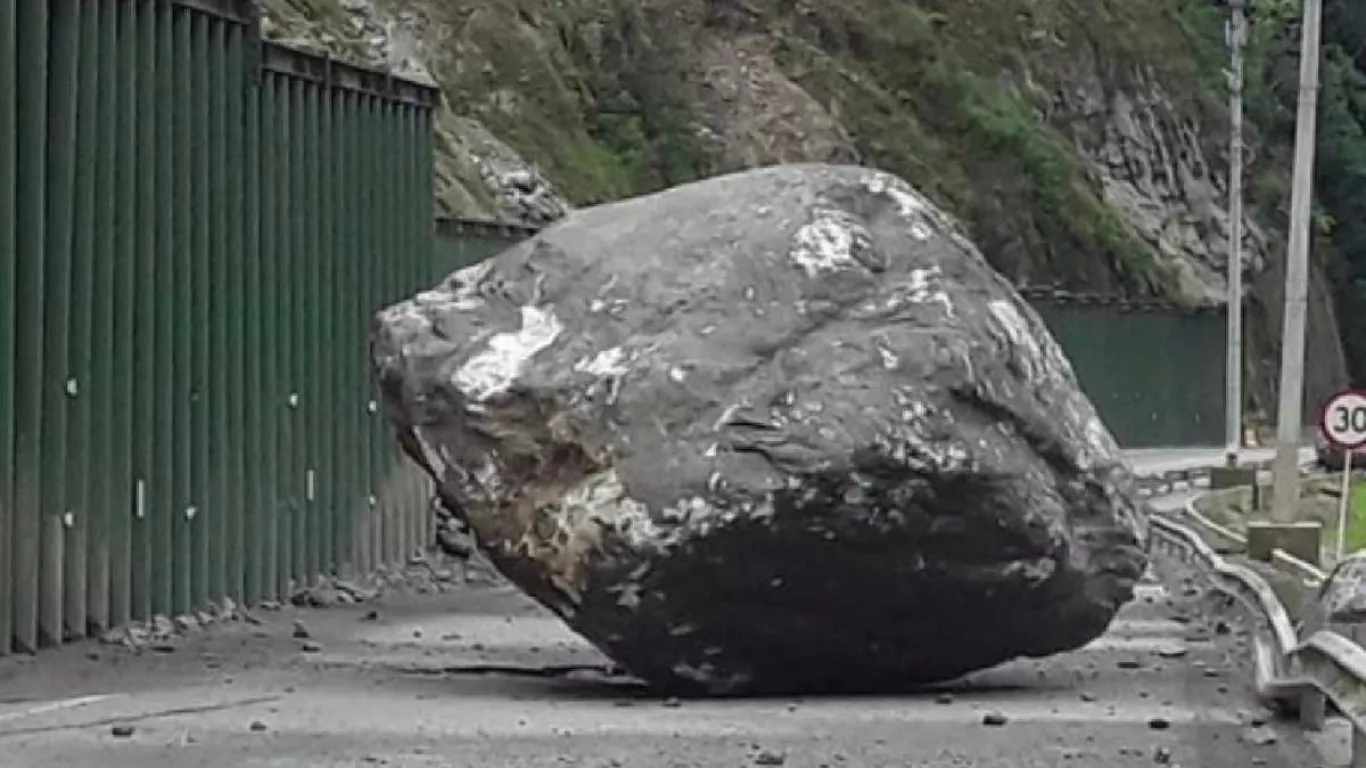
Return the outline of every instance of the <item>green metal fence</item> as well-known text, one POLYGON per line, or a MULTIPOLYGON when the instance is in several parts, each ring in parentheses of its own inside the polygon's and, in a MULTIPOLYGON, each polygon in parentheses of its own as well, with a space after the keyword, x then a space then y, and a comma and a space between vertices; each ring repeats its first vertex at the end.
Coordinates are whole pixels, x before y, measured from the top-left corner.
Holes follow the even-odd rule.
POLYGON ((1225 322, 1221 311, 1188 311, 1163 302, 1132 302, 1108 297, 1028 292, 1024 293, 1070 359, 1081 386, 1121 445, 1130 448, 1223 445, 1224 435, 1225 322))
POLYGON ((441 218, 436 221, 435 236, 435 259, 444 274, 476 264, 496 254, 510 245, 535 234, 537 228, 523 225, 452 218, 441 218))
MULTIPOLYGON (((1079 295, 1050 290, 1023 289, 1023 295, 1040 314, 1072 362, 1081 385, 1120 443, 1128 448, 1219 445, 1223 444, 1224 322, 1219 311, 1187 311, 1168 303, 1132 301, 1115 297, 1079 295)), ((473 264, 536 232, 532 227, 445 218, 437 221, 436 258, 444 273, 473 264)))
POLYGON ((244 603, 283 598, 323 575, 365 571, 406 558, 429 538, 426 478, 402 457, 377 412, 365 345, 372 311, 434 280, 430 229, 432 89, 261 42, 252 4, 246 0, 9 0, 0 3, 0 652, 28 651, 153 615, 184 614, 228 597, 244 603))

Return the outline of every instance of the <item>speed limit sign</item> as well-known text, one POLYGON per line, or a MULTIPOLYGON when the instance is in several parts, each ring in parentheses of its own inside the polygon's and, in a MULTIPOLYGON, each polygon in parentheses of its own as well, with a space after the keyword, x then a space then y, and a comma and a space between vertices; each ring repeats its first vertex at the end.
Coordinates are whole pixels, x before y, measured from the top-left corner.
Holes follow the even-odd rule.
POLYGON ((1320 430, 1325 440, 1337 447, 1348 451, 1366 446, 1366 390, 1347 390, 1338 393, 1331 397, 1323 409, 1320 419, 1320 430))

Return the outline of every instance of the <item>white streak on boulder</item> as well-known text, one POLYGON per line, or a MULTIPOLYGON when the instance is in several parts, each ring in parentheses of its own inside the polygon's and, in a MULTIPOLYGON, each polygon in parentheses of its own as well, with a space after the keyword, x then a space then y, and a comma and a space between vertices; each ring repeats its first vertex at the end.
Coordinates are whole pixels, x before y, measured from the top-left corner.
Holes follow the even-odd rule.
POLYGON ((552 344, 564 328, 551 312, 532 306, 521 307, 522 328, 515 332, 496 334, 488 340, 486 349, 470 358, 454 375, 454 384, 475 401, 482 401, 504 391, 515 381, 531 358, 552 344))
POLYGON ((798 230, 790 255, 795 264, 800 267, 810 276, 814 277, 822 273, 857 265, 856 250, 869 247, 870 239, 868 234, 850 215, 837 211, 818 211, 811 222, 798 230))

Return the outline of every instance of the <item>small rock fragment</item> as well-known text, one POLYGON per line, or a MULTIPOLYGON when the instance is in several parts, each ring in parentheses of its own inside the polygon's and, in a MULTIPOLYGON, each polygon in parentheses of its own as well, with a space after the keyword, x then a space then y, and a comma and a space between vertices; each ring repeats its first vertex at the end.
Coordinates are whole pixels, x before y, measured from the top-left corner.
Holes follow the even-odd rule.
POLYGON ((132 736, 135 731, 135 727, 130 724, 116 724, 111 727, 111 733, 114 737, 121 738, 127 738, 132 736))
POLYGON ((786 760, 785 755, 771 751, 765 750, 758 753, 754 759, 754 764, 761 766, 779 766, 784 764, 786 760))
POLYGON ((253 732, 263 732, 268 730, 268 726, 263 722, 258 720, 251 722, 249 729, 253 732))
POLYGON ((294 620, 292 635, 294 639, 310 639, 312 636, 306 625, 301 620, 294 620))
POLYGON ((1167 718, 1158 716, 1148 720, 1148 727, 1153 730, 1166 730, 1170 728, 1171 722, 1167 718))
POLYGON ((987 726, 997 727, 1007 725, 1008 719, 1005 714, 997 711, 985 713, 982 719, 982 723, 987 726))
POLYGON ((1249 730, 1244 735, 1244 740, 1256 746, 1270 746, 1278 743, 1278 737, 1271 729, 1259 726, 1249 730))

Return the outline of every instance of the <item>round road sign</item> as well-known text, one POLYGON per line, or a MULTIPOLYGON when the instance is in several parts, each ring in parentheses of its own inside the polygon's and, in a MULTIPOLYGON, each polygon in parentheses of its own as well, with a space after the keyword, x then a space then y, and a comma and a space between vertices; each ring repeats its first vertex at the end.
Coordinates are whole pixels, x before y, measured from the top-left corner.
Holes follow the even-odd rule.
POLYGON ((1320 431, 1325 440, 1341 449, 1350 450, 1366 446, 1366 390, 1346 390, 1333 395, 1325 405, 1320 416, 1320 431))

